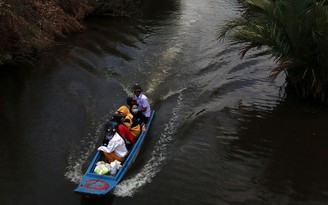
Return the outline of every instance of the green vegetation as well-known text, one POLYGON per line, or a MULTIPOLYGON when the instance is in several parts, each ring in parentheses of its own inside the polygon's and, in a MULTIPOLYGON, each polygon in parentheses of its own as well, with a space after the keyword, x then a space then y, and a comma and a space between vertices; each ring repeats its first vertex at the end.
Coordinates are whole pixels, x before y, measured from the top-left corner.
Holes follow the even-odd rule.
POLYGON ((127 14, 124 11, 130 1, 126 0, 13 0, 0 0, 0 65, 8 61, 30 56, 40 51, 53 45, 54 39, 58 37, 64 37, 66 33, 80 31, 84 28, 81 22, 87 15, 100 15, 123 16, 127 14))
POLYGON ((300 97, 327 104, 328 102, 328 17, 328 1, 324 0, 244 0, 240 1, 243 6, 243 10, 241 17, 233 19, 225 24, 220 31, 220 40, 228 36, 230 44, 236 44, 241 45, 240 54, 242 58, 251 50, 256 52, 249 57, 267 56, 274 59, 278 64, 271 72, 270 76, 274 79, 281 73, 285 73, 287 83, 287 87, 296 92, 300 97))

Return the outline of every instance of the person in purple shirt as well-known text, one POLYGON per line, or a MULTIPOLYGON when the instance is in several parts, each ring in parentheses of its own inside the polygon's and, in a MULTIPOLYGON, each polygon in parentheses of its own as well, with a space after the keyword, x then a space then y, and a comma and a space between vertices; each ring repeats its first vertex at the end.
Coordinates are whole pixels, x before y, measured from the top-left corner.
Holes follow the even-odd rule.
POLYGON ((136 116, 138 120, 139 118, 139 122, 142 126, 142 124, 146 124, 148 122, 151 112, 151 110, 148 98, 147 97, 142 91, 141 86, 138 84, 134 84, 133 86, 134 98, 136 101, 138 106, 138 110, 133 111, 136 116))

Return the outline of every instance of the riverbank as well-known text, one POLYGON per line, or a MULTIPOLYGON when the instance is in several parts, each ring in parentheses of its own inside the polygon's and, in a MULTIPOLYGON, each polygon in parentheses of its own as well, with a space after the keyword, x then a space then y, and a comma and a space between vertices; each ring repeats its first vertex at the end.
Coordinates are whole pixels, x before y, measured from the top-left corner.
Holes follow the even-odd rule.
POLYGON ((86 17, 96 15, 114 16, 117 17, 127 16, 129 9, 131 9, 133 1, 121 0, 67 0, 63 1, 57 0, 50 0, 46 1, 38 0, 31 0, 9 1, 0 0, 0 65, 20 61, 34 56, 41 51, 49 48, 53 46, 56 39, 63 38, 68 34, 74 32, 81 32, 84 28, 83 22, 86 17))

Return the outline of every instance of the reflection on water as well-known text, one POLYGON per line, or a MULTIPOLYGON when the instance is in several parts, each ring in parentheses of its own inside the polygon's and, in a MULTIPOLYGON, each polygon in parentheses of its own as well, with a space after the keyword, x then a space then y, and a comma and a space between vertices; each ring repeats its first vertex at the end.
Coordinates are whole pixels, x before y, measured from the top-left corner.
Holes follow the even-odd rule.
POLYGON ((325 108, 311 107, 285 95, 283 87, 284 75, 272 84, 267 77, 274 63, 264 58, 239 60, 238 47, 229 46, 217 40, 217 29, 227 19, 238 14, 238 7, 235 1, 219 0, 208 0, 204 1, 188 0, 176 1, 166 0, 158 2, 144 1, 145 12, 136 19, 90 19, 87 24, 89 29, 85 33, 71 35, 53 50, 43 53, 32 67, 1 73, 0 92, 1 100, 1 166, 0 179, 2 183, 0 203, 6 205, 14 200, 19 204, 121 204, 313 204, 326 204, 328 200, 327 161, 327 145, 325 120, 327 113, 325 108), (136 82, 140 82, 156 113, 149 135, 139 156, 132 169, 111 195, 101 199, 86 199, 74 194, 73 190, 85 171, 103 136, 103 126, 118 107, 125 103, 125 97, 131 94, 131 86, 136 82))
POLYGON ((256 188, 259 197, 268 200, 268 197, 274 196, 274 200, 283 200, 278 197, 286 198, 287 196, 288 201, 307 201, 312 204, 316 202, 324 204, 328 187, 327 180, 323 175, 327 172, 327 155, 325 147, 328 141, 325 135, 327 128, 323 125, 326 111, 315 108, 299 105, 294 101, 292 102, 286 101, 264 116, 260 113, 255 111, 247 111, 239 121, 241 129, 239 133, 239 138, 229 145, 232 157, 238 156, 233 160, 242 161, 248 164, 248 169, 252 169, 255 172, 251 178, 252 187, 256 188))

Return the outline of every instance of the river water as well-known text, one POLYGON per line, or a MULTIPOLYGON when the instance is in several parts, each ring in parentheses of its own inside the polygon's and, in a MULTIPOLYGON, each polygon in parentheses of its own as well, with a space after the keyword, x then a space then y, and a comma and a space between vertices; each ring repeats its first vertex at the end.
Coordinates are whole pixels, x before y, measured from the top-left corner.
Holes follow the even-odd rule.
POLYGON ((239 60, 238 48, 217 40, 218 29, 226 20, 239 15, 239 9, 236 1, 228 0, 163 0, 159 1, 145 1, 142 14, 130 19, 89 19, 86 24, 88 29, 82 33, 70 35, 53 49, 43 53, 38 59, 16 69, 1 70, 0 91, 0 157, 1 161, 0 182, 0 205, 23 205, 59 204, 63 205, 86 204, 177 204, 190 205, 197 204, 237 205, 270 204, 274 205, 301 204, 319 205, 328 203, 328 142, 327 109, 308 105, 298 101, 284 92, 284 76, 280 77, 272 83, 267 77, 275 63, 264 58, 239 60), (156 112, 148 137, 136 162, 125 178, 110 195, 99 199, 83 198, 73 192, 102 140, 102 127, 118 107, 125 103, 126 96, 131 95, 131 87, 136 82, 140 83, 156 112))

